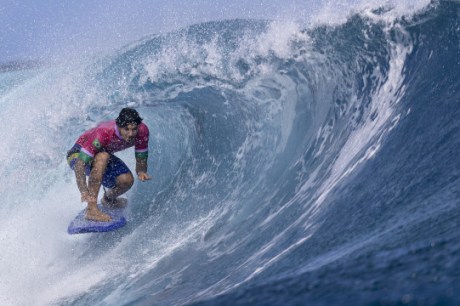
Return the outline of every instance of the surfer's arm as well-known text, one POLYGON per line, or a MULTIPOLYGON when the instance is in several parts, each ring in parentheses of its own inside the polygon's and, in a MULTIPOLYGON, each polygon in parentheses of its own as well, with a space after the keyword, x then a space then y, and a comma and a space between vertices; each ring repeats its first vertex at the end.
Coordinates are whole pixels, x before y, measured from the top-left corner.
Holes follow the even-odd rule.
POLYGON ((148 165, 147 164, 147 158, 144 158, 136 157, 136 172, 138 176, 138 179, 142 181, 149 180, 151 179, 147 172, 148 165))
POLYGON ((138 134, 136 138, 135 148, 136 170, 137 176, 140 181, 150 180, 151 178, 147 172, 148 150, 149 134, 149 130, 147 126, 142 122, 138 127, 138 134))

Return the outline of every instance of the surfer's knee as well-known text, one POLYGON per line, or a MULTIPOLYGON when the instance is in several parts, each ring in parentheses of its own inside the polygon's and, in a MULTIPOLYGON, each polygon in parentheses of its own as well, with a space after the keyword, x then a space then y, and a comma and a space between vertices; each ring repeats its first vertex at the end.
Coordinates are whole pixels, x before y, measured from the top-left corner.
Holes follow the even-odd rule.
POLYGON ((117 185, 122 186, 123 186, 126 188, 131 188, 134 183, 134 178, 131 172, 130 172, 119 175, 117 178, 117 185))
POLYGON ((110 158, 110 154, 106 152, 100 152, 95 155, 95 162, 98 163, 108 163, 108 162, 110 158))

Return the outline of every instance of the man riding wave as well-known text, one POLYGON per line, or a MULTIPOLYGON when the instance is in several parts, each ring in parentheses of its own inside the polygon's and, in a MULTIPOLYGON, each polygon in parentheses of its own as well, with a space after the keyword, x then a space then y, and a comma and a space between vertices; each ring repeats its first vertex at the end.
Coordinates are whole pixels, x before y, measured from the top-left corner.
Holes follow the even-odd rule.
POLYGON ((78 188, 81 194, 81 202, 87 202, 86 219, 105 222, 110 221, 111 217, 100 210, 97 205, 98 194, 102 184, 106 189, 101 201, 104 206, 111 207, 125 207, 128 200, 118 197, 130 189, 134 182, 133 174, 123 161, 114 155, 114 153, 134 146, 136 163, 136 173, 139 180, 144 181, 152 179, 147 172, 149 129, 144 123, 136 110, 131 108, 123 108, 116 119, 101 123, 96 127, 85 132, 79 137, 74 145, 67 153, 67 159, 69 166, 74 170, 78 188))

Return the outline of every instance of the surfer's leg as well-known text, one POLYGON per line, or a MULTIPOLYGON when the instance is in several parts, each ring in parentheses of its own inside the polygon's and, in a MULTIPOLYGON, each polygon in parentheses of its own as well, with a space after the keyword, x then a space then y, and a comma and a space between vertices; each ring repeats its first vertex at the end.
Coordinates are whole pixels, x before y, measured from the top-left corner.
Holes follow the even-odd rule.
MULTIPOLYGON (((92 164, 91 171, 89 177, 88 184, 90 195, 96 200, 98 195, 99 191, 103 178, 105 172, 110 158, 109 154, 105 152, 101 152, 96 154, 92 164)), ((88 202, 88 205, 86 214, 86 218, 91 220, 102 221, 108 221, 111 219, 110 216, 100 211, 97 206, 97 202, 95 201, 93 202, 88 202)))
POLYGON ((127 205, 127 200, 122 198, 117 198, 121 195, 128 191, 132 186, 134 182, 134 178, 131 172, 124 162, 117 157, 112 155, 109 162, 106 172, 104 176, 103 185, 108 189, 102 199, 102 204, 113 207, 123 207, 127 205))
POLYGON ((104 205, 116 207, 125 207, 127 204, 127 200, 123 198, 117 198, 121 195, 128 191, 132 186, 134 182, 133 176, 130 172, 118 176, 116 179, 116 184, 114 188, 107 190, 102 200, 102 202, 104 205))

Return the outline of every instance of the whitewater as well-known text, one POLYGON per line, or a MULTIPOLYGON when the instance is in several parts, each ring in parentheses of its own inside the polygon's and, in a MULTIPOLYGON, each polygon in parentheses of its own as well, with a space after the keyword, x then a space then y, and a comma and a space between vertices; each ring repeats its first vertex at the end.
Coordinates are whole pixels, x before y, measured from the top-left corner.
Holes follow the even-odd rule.
MULTIPOLYGON (((154 34, 103 56, 89 56, 51 65, 0 73, 0 140, 0 199, 0 305, 372 305, 460 305, 460 156, 460 2, 442 1, 400 11, 390 6, 363 8, 342 20, 326 23, 322 19, 302 25, 297 22, 239 19, 200 23, 170 33, 154 34), (128 193, 127 226, 114 232, 71 236, 65 232, 70 221, 83 208, 73 174, 66 164, 65 154, 81 133, 102 121, 112 119, 126 106, 136 108, 150 129, 149 182, 137 182, 128 193)), ((133 149, 117 153, 133 171, 135 164, 133 149)))

